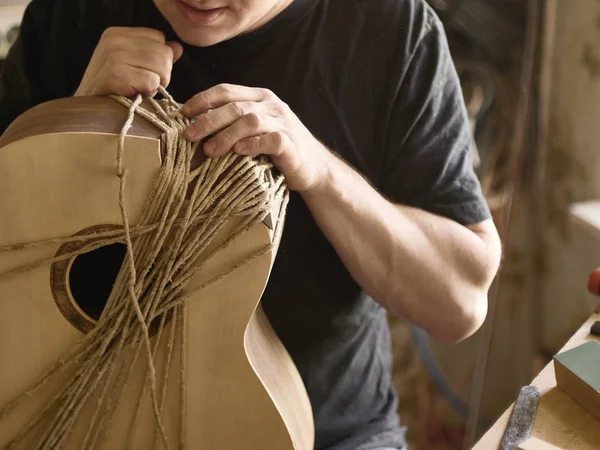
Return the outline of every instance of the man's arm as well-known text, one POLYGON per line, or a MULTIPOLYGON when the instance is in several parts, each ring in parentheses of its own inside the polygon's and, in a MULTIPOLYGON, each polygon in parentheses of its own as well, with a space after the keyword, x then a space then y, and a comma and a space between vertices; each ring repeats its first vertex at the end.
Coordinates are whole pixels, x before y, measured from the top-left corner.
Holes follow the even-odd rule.
MULTIPOLYGON (((198 117, 187 130, 189 139, 198 140, 214 134, 203 147, 208 157, 218 157, 231 150, 242 155, 268 154, 285 176, 289 187, 302 195, 318 225, 340 256, 351 274, 364 290, 394 314, 402 314, 440 340, 457 341, 470 336, 483 322, 487 309, 487 292, 499 265, 500 253, 499 239, 493 224, 489 219, 467 228, 454 219, 419 208, 393 203, 382 196, 360 175, 326 148, 306 130, 295 115, 270 92, 241 86, 220 85, 194 96, 182 107, 185 114, 198 117)), ((469 146, 457 141, 455 152, 449 152, 431 136, 432 145, 413 162, 418 180, 403 180, 395 170, 393 185, 424 185, 423 189, 414 190, 413 200, 445 211, 453 207, 460 211, 477 207, 483 210, 483 201, 473 180, 474 175, 461 157, 470 151, 469 146), (451 174, 433 183, 420 181, 430 173, 440 171, 439 166, 451 174)), ((466 117, 459 113, 456 120, 461 133, 470 133, 466 117)), ((417 152, 408 150, 406 154, 411 156, 417 152)), ((400 172, 407 171, 397 164, 400 172)))
POLYGON ((501 250, 500 240, 491 220, 468 227, 446 218, 415 208, 392 203, 379 194, 363 177, 334 155, 330 154, 327 175, 323 182, 301 193, 320 228, 335 248, 351 274, 364 290, 393 314, 402 316, 422 327, 437 339, 454 342, 468 337, 478 329, 484 321, 487 310, 487 292, 499 266, 501 250))
POLYGON ((398 69, 393 78, 399 84, 386 86, 380 117, 372 119, 387 124, 383 146, 368 149, 382 155, 380 175, 373 182, 377 189, 322 145, 287 106, 269 90, 232 85, 219 85, 195 95, 183 107, 183 113, 194 120, 186 132, 187 138, 197 141, 208 138, 203 151, 210 157, 218 157, 230 151, 243 155, 268 154, 286 178, 288 187, 302 195, 320 228, 336 250, 351 274, 363 289, 393 313, 403 315, 438 339, 456 341, 467 338, 483 323, 487 310, 487 293, 499 265, 501 245, 470 159, 472 136, 458 78, 452 62, 442 26, 432 13, 428 13, 421 38, 409 60, 392 63, 398 69))

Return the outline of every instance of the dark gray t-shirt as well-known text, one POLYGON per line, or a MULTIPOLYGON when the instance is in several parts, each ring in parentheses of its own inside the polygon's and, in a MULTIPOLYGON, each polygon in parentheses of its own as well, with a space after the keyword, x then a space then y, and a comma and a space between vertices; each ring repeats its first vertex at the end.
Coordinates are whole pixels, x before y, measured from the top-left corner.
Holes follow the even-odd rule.
MULTIPOLYGON (((271 89, 288 104, 315 136, 368 178, 372 185, 390 200, 430 211, 467 225, 491 218, 472 167, 470 150, 471 134, 458 81, 441 23, 423 0, 297 0, 283 13, 261 30, 206 48, 184 47, 184 54, 174 67, 169 92, 180 102, 213 85, 224 82, 271 89)), ((362 292, 313 220, 301 197, 292 193, 281 245, 262 301, 268 317, 296 363, 314 406, 317 450, 364 450, 379 447, 403 447, 405 435, 396 413, 397 398, 391 383, 390 339, 385 310, 362 292)), ((112 25, 153 27, 166 32, 170 40, 177 38, 149 0, 34 0, 26 12, 21 35, 10 53, 0 78, 0 133, 21 112, 43 101, 73 95, 103 30, 112 25)))

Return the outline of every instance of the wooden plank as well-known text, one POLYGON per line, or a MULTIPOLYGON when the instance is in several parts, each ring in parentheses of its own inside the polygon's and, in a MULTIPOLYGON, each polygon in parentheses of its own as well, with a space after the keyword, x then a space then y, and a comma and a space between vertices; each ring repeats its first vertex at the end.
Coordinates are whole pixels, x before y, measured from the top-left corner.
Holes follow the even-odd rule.
MULTIPOLYGON (((542 371, 531 384, 540 388, 542 395, 540 399, 531 437, 535 437, 555 446, 571 450, 597 450, 600 439, 600 421, 594 417, 580 406, 568 395, 559 389, 556 385, 554 366, 551 362, 542 371)), ((490 450, 499 448, 514 405, 513 403, 475 446, 472 450, 490 450)), ((590 317, 560 351, 566 351, 588 341, 596 339, 589 332, 593 322, 600 320, 600 312, 590 317)))

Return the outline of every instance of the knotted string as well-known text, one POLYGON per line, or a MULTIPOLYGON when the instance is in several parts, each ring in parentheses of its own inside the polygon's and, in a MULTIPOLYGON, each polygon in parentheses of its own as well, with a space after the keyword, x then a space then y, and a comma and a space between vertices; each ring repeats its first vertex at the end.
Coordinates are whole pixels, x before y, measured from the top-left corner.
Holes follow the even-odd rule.
POLYGON ((0 251, 17 251, 29 248, 91 240, 76 251, 0 272, 0 279, 77 256, 117 242, 127 244, 127 253, 104 310, 96 326, 71 350, 51 367, 23 393, 0 409, 0 422, 28 397, 54 377, 71 368, 73 372, 45 406, 37 412, 6 448, 13 448, 27 437, 34 436, 34 449, 59 449, 66 445, 84 406, 92 393, 98 393, 81 450, 97 449, 108 431, 122 395, 140 355, 146 359, 147 372, 127 438, 127 448, 131 448, 145 398, 150 394, 155 430, 146 430, 168 450, 173 443, 168 442, 162 415, 166 398, 173 349, 177 340, 180 346, 179 371, 179 439, 175 447, 185 447, 186 353, 186 302, 203 289, 272 250, 272 245, 268 245, 193 289, 188 286, 191 279, 213 257, 265 218, 277 202, 281 203, 280 213, 275 222, 275 243, 278 239, 289 196, 283 176, 277 173, 266 157, 244 157, 231 153, 219 158, 206 159, 197 169, 192 170, 191 161, 200 144, 186 140, 183 133, 189 122, 171 96, 161 87, 162 100, 148 99, 155 113, 141 107, 142 97, 138 95, 134 100, 119 96, 110 96, 130 110, 119 136, 116 159, 116 174, 119 178, 119 203, 123 229, 2 246, 0 251), (126 136, 137 114, 164 132, 166 142, 164 159, 138 223, 132 227, 128 217, 125 192, 129 171, 123 164, 126 136), (239 224, 223 242, 209 250, 211 243, 231 218, 238 218, 239 224), (155 367, 158 347, 166 341, 164 372, 159 376, 155 367), (153 345, 150 338, 150 327, 159 323, 153 345))

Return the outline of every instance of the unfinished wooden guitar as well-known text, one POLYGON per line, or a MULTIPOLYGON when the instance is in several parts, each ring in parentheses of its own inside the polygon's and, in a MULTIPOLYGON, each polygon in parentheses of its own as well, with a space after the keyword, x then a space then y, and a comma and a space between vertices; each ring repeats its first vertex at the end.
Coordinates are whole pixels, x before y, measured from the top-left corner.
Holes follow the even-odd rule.
MULTIPOLYGON (((189 284, 190 291, 272 242, 274 248, 202 290, 187 301, 187 324, 185 332, 186 373, 178 374, 182 343, 175 341, 171 358, 165 358, 169 339, 160 339, 155 356, 157 387, 161 395, 164 430, 170 448, 217 450, 312 450, 314 434, 311 407, 301 379, 291 359, 270 325, 259 303, 277 252, 277 205, 271 214, 201 267, 189 284), (176 423, 183 407, 185 411, 183 424, 176 423), (182 376, 186 381, 182 396, 182 376)), ((115 155, 119 134, 128 114, 127 108, 106 97, 64 98, 39 105, 20 116, 0 138, 0 247, 123 227, 119 203, 119 181, 115 174, 115 155)), ((1 410, 29 388, 44 373, 80 342, 96 325, 126 252, 123 244, 113 244, 72 258, 0 278, 0 449, 18 437, 73 374, 72 368, 48 380, 2 417, 1 410)), ((148 364, 142 356, 137 361, 120 398, 111 399, 116 406, 114 416, 102 431, 103 439, 93 448, 141 450, 166 447, 158 436, 149 390, 144 391, 148 364), (139 418, 134 418, 140 397, 142 401, 139 418)), ((162 163, 163 132, 142 118, 136 117, 125 139, 124 166, 129 172, 125 195, 130 224, 134 228, 144 208, 157 173, 162 163)), ((87 242, 83 240, 0 252, 0 274, 40 260, 75 251, 87 242)), ((64 448, 83 449, 102 384, 89 394, 64 448)), ((13 447, 20 449, 53 448, 50 437, 42 438, 32 429, 13 447)), ((232 217, 210 245, 224 241, 241 219, 232 217)), ((157 331, 150 328, 150 339, 154 344, 157 331)))

